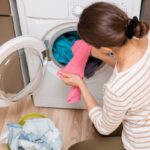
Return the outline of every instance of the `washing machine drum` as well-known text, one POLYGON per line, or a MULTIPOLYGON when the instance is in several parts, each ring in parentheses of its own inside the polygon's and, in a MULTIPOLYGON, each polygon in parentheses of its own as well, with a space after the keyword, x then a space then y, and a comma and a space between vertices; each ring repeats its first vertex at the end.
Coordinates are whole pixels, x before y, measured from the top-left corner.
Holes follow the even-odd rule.
MULTIPOLYGON (((72 46, 74 45, 76 41, 80 39, 79 35, 78 35, 77 31, 69 31, 71 32, 67 32, 61 35, 57 38, 56 39, 53 44, 52 49, 50 46, 49 50, 53 49, 52 50, 50 56, 56 64, 57 64, 62 67, 63 67, 69 63, 73 56, 72 50, 72 46)), ((87 62, 85 69, 85 77, 88 78, 92 77, 94 75, 95 71, 99 69, 99 68, 102 63, 102 61, 91 56, 90 56, 87 62)))

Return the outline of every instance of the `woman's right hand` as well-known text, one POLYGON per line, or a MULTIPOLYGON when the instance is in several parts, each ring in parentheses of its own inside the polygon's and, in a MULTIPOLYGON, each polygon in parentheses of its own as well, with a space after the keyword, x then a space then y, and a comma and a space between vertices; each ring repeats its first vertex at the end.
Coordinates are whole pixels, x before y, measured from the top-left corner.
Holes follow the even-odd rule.
POLYGON ((64 82, 66 85, 78 87, 81 88, 79 87, 83 84, 83 80, 80 76, 73 74, 60 72, 60 77, 64 82))

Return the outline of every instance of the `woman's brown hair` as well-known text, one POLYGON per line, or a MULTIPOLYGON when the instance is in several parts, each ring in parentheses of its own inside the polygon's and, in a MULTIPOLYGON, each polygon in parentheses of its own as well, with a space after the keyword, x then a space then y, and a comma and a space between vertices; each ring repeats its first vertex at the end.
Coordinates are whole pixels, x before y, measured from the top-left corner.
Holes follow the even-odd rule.
MULTIPOLYGON (((127 14, 117 7, 116 6, 109 3, 101 2, 97 2, 99 3, 95 3, 84 9, 80 17, 78 25, 78 32, 81 38, 82 39, 93 46, 97 48, 104 47, 117 47, 122 46, 126 43, 129 38, 126 33, 128 25, 130 24, 130 18, 128 18, 127 14)), ((140 38, 144 36, 148 33, 149 27, 146 22, 138 21, 137 25, 134 30, 134 36, 138 38, 140 38)))

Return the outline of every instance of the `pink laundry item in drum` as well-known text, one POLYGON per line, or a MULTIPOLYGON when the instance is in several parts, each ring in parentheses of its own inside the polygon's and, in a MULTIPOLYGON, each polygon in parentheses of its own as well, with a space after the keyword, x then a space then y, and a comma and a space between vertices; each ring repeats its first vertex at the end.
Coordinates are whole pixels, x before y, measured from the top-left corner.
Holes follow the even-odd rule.
MULTIPOLYGON (((72 47, 73 57, 69 63, 56 74, 59 75, 61 74, 61 72, 74 74, 79 75, 82 79, 84 76, 84 71, 86 64, 88 60, 88 58, 91 52, 92 47, 82 40, 77 40, 73 46, 72 47)), ((70 92, 69 93, 67 100, 67 102, 72 103, 79 101, 81 96, 81 92, 79 88, 77 87, 72 87, 70 92)))

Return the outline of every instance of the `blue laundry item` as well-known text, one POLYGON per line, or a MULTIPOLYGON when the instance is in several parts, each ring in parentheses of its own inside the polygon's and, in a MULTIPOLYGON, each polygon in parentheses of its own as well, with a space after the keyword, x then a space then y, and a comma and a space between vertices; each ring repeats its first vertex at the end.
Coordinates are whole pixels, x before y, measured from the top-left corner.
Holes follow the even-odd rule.
POLYGON ((59 130, 56 128, 52 121, 46 118, 42 118, 44 119, 34 119, 26 121, 26 123, 22 126, 16 123, 11 123, 7 125, 8 127, 9 134, 8 135, 8 144, 11 150, 61 150, 62 145, 62 141, 61 139, 59 130))
POLYGON ((52 50, 53 48, 53 55, 56 61, 59 63, 63 65, 67 65, 70 60, 72 59, 73 55, 72 51, 72 47, 75 42, 75 41, 79 39, 79 34, 78 36, 77 32, 73 31, 74 32, 69 32, 64 34, 61 36, 54 42, 53 46, 52 50))

